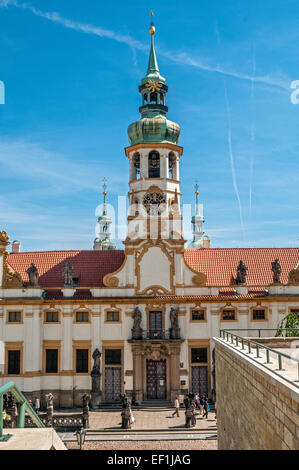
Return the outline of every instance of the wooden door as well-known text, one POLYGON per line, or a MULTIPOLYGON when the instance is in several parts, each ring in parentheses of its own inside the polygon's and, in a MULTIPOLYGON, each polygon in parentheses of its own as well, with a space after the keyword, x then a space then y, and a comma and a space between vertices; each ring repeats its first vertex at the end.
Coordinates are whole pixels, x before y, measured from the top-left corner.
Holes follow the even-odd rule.
POLYGON ((105 367, 105 401, 120 401, 121 387, 121 368, 111 367, 105 367))
POLYGON ((198 393, 201 395, 208 395, 208 367, 206 366, 192 366, 192 393, 198 393))
POLYGON ((166 399, 166 359, 158 361, 151 360, 147 360, 147 399, 158 399, 162 400, 166 399))

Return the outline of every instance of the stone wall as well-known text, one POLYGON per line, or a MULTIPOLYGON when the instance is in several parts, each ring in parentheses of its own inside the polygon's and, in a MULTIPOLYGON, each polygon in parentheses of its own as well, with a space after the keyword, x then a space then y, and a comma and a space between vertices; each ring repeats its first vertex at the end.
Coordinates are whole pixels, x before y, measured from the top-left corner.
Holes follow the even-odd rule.
POLYGON ((294 449, 299 450, 299 396, 298 389, 246 356, 237 351, 221 340, 214 338, 216 350, 217 417, 218 431, 218 448, 222 450, 267 450, 294 449))

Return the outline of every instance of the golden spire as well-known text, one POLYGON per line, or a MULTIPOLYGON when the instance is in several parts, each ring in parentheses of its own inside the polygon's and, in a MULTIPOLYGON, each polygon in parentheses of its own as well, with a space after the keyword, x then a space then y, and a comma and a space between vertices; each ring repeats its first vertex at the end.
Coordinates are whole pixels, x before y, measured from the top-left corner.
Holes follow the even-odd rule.
POLYGON ((154 12, 152 11, 150 12, 151 20, 151 25, 149 31, 151 35, 154 35, 155 33, 155 28, 153 20, 154 12))

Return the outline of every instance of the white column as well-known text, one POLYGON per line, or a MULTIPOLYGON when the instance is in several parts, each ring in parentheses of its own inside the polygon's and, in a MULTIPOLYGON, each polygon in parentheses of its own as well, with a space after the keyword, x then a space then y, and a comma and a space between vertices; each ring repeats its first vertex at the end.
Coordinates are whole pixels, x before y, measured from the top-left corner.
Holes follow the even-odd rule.
POLYGON ((147 155, 148 157, 148 152, 146 152, 142 151, 141 153, 140 151, 140 177, 143 178, 148 178, 148 160, 147 155))
POLYGON ((177 155, 175 163, 175 179, 178 180, 180 179, 179 162, 179 158, 177 155))
POLYGON ((161 171, 160 176, 165 179, 169 177, 169 168, 168 155, 166 154, 162 154, 160 157, 160 164, 161 168, 160 169, 161 171))
POLYGON ((133 159, 133 156, 130 156, 129 163, 130 173, 129 171, 130 177, 130 181, 134 180, 135 179, 136 179, 135 175, 135 171, 133 159))

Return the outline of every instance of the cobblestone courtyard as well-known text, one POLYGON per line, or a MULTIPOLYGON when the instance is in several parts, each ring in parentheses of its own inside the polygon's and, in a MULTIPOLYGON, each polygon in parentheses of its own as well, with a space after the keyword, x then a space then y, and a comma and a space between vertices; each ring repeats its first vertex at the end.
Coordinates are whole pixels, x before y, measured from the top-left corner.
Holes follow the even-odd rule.
MULTIPOLYGON (((166 429, 173 430, 185 429, 185 410, 181 408, 179 417, 172 417, 173 410, 154 411, 152 410, 144 411, 146 410, 133 410, 133 414, 136 422, 132 426, 132 430, 166 429)), ((116 428, 120 428, 121 423, 120 410, 116 411, 111 411, 91 412, 89 417, 90 429, 94 430, 99 429, 112 430, 116 428)), ((196 427, 194 429, 214 430, 216 425, 215 413, 210 412, 207 420, 198 414, 196 416, 196 427)))
MULTIPOLYGON (((182 440, 178 441, 138 441, 122 442, 118 441, 102 442, 86 442, 84 445, 83 450, 114 450, 118 451, 127 450, 198 450, 217 450, 217 440, 182 440)), ((77 443, 73 442, 66 443, 67 449, 78 449, 77 443)))
MULTIPOLYGON (((132 431, 143 432, 151 430, 155 436, 154 430, 160 430, 164 432, 169 430, 170 434, 186 433, 186 439, 180 439, 158 440, 133 440, 87 441, 84 445, 84 450, 168 450, 217 450, 217 439, 208 440, 204 439, 187 439, 187 434, 191 434, 195 431, 205 431, 211 435, 217 434, 215 415, 214 413, 209 413, 208 419, 203 418, 198 412, 196 416, 196 427, 186 431, 184 426, 185 422, 185 414, 182 408, 179 417, 172 417, 173 410, 163 410, 159 411, 149 410, 133 410, 135 421, 132 427, 132 431)), ((89 417, 90 423, 89 434, 93 431, 106 431, 107 433, 119 430, 118 435, 121 433, 128 435, 131 431, 122 431, 120 427, 121 425, 120 410, 116 411, 111 411, 91 412, 89 417)), ((77 442, 66 442, 67 449, 78 449, 77 442)))

